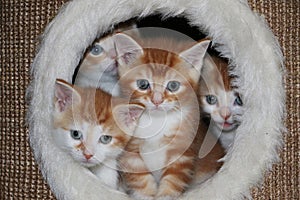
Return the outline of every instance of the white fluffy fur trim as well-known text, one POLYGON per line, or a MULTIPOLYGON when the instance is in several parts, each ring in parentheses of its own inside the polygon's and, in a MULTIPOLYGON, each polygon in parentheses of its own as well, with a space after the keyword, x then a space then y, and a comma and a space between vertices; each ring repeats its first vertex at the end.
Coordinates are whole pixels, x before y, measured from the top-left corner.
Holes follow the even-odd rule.
POLYGON ((37 161, 41 168, 43 174, 58 199, 82 200, 115 199, 128 199, 128 197, 116 192, 111 192, 100 183, 93 174, 76 164, 63 152, 54 145, 51 135, 51 123, 52 102, 55 79, 60 78, 71 81, 72 75, 85 49, 96 37, 109 29, 115 24, 133 17, 144 17, 155 12, 168 16, 184 15, 194 25, 205 30, 215 44, 221 44, 220 50, 224 56, 228 57, 236 67, 232 69, 232 73, 240 77, 236 83, 244 99, 245 111, 243 122, 237 131, 237 135, 233 147, 225 158, 226 162, 220 171, 205 184, 185 194, 181 199, 240 199, 244 197, 250 197, 249 188, 260 183, 266 170, 270 169, 272 163, 278 160, 277 148, 281 146, 282 138, 285 96, 283 84, 283 60, 280 49, 275 38, 263 19, 254 14, 248 6, 245 0, 228 0, 224 1, 214 0, 79 0, 73 0, 66 4, 46 29, 41 46, 32 66, 32 73, 34 77, 29 91, 32 96, 29 115, 30 131, 30 141, 37 161))

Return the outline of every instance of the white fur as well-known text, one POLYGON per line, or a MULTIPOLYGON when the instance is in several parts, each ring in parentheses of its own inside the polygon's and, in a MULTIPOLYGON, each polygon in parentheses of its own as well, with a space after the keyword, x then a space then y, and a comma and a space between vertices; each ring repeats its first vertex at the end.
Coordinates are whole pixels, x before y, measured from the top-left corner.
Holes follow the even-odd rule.
POLYGON ((206 101, 205 95, 200 98, 202 102, 202 109, 203 115, 209 115, 210 120, 210 124, 209 128, 212 134, 219 138, 220 142, 225 149, 228 150, 233 142, 235 137, 236 129, 240 123, 239 119, 243 112, 243 108, 239 105, 235 105, 235 99, 237 98, 233 91, 225 91, 224 89, 216 88, 211 87, 212 90, 210 94, 216 94, 218 103, 211 105, 206 101), (230 117, 226 120, 221 116, 221 112, 225 112, 229 113, 230 117), (231 124, 223 127, 223 125, 225 122, 231 124), (214 89, 219 91, 213 91, 214 89))
POLYGON ((117 163, 115 160, 111 160, 108 167, 107 165, 106 165, 108 161, 106 161, 105 165, 103 165, 100 167, 91 168, 91 171, 107 186, 112 189, 119 189, 119 175, 116 169, 117 165, 117 163), (114 166, 114 168, 111 167, 114 166))
MULTIPOLYGON (((113 147, 109 144, 105 144, 99 143, 99 139, 101 135, 105 134, 101 126, 99 125, 92 125, 86 122, 82 123, 77 122, 73 125, 72 130, 79 130, 82 134, 83 140, 75 140, 70 136, 70 131, 59 128, 53 131, 53 137, 56 144, 64 151, 70 154, 70 155, 76 162, 89 169, 100 179, 102 183, 106 184, 109 188, 118 189, 118 178, 117 165, 116 161, 117 157, 121 154, 122 150, 118 148, 113 147), (86 148, 85 150, 79 150, 74 147, 78 145, 83 141, 86 148), (84 156, 84 152, 93 155, 88 161, 84 156)), ((110 142, 113 143, 114 139, 110 142)))
MULTIPOLYGON (((146 110, 141 117, 139 121, 139 126, 135 132, 135 136, 138 137, 145 138, 140 150, 141 156, 145 162, 146 165, 149 170, 152 171, 160 170, 166 167, 166 155, 168 148, 166 145, 161 142, 162 138, 165 136, 169 137, 169 133, 175 134, 171 130, 181 121, 183 116, 181 112, 168 113, 163 111, 159 112, 160 111, 149 112, 151 111, 146 110)), ((157 182, 160 178, 160 176, 156 178, 157 182)))
POLYGON ((245 111, 241 124, 237 130, 235 142, 224 159, 225 163, 219 172, 204 184, 184 195, 181 199, 242 199, 246 196, 250 199, 250 188, 261 183, 264 174, 278 158, 277 150, 282 144, 282 138, 285 96, 283 82, 283 58, 276 39, 262 18, 252 12, 245 0, 229 0, 225 1, 213 0, 112 0, 77 0, 68 2, 48 26, 43 36, 43 41, 32 66, 33 80, 29 92, 32 96, 29 115, 30 129, 30 141, 36 161, 39 165, 51 189, 58 199, 87 199, 91 200, 102 199, 129 199, 124 195, 117 192, 112 192, 101 186, 101 182, 90 172, 82 166, 78 165, 65 153, 55 146, 51 135, 52 125, 51 115, 53 108, 52 103, 55 79, 60 78, 70 81, 73 73, 85 49, 99 35, 110 29, 112 25, 135 16, 144 17, 155 12, 159 12, 166 16, 176 16, 182 13, 193 25, 203 28, 212 39, 214 44, 221 44, 218 49, 234 63, 235 68, 230 72, 240 77, 236 83, 239 87, 239 91, 243 96, 245 111))

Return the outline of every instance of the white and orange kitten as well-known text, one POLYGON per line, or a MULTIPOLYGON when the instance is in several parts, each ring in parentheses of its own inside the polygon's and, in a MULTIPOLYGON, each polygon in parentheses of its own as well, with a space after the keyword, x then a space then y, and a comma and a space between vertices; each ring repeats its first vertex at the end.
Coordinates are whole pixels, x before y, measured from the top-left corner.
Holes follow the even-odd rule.
POLYGON ((119 96, 118 71, 117 69, 118 65, 116 61, 116 53, 112 36, 117 32, 125 31, 131 35, 139 36, 139 33, 135 23, 129 24, 124 24, 115 29, 112 33, 98 39, 97 39, 87 51, 84 56, 79 67, 79 69, 75 78, 74 84, 84 87, 95 87, 100 88, 105 91, 109 93, 113 96, 119 96))
MULTIPOLYGON (((165 46, 159 46, 167 42, 156 40, 158 44, 157 48, 144 48, 138 44, 135 40, 124 34, 115 34, 114 39, 118 56, 120 80, 119 81, 122 94, 132 102, 138 102, 144 104, 146 108, 139 121, 139 124, 132 139, 126 149, 126 151, 120 160, 123 178, 127 187, 127 191, 134 199, 162 199, 166 200, 176 198, 183 193, 192 181, 195 173, 195 167, 199 149, 199 146, 195 145, 194 140, 197 134, 199 118, 199 106, 196 93, 198 89, 198 83, 205 53, 209 44, 208 40, 197 43, 182 51, 173 53, 169 51, 164 50, 165 46)), ((179 46, 178 41, 170 42, 179 46)))
POLYGON ((79 67, 75 80, 74 84, 84 87, 95 87, 100 88, 105 91, 115 96, 119 96, 118 76, 117 69, 116 54, 113 41, 110 34, 107 36, 96 40, 90 48, 86 53, 79 67))
POLYGON ((110 95, 98 89, 88 88, 83 88, 71 85, 62 80, 57 80, 55 86, 55 94, 54 127, 55 128, 53 136, 56 144, 70 155, 74 161, 91 170, 97 176, 108 186, 114 189, 118 189, 119 185, 119 176, 117 170, 117 159, 123 151, 136 127, 137 121, 144 109, 143 106, 136 104, 129 104, 120 102, 112 105, 112 99, 110 95))
POLYGON ((205 59, 204 65, 201 76, 200 85, 200 102, 201 106, 202 116, 210 120, 210 131, 217 137, 218 137, 223 147, 228 150, 234 139, 235 135, 235 129, 239 126, 240 122, 240 117, 243 112, 243 103, 238 93, 234 92, 233 88, 231 86, 231 78, 228 73, 228 62, 224 59, 220 57, 214 55, 210 57, 208 55, 205 59))

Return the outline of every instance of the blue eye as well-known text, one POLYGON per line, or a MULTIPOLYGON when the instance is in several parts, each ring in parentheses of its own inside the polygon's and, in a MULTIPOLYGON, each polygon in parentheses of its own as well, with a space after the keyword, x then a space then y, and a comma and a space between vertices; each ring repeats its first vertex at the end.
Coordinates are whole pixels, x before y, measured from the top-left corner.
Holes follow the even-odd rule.
POLYGON ((180 86, 180 82, 176 81, 170 81, 169 83, 168 81, 167 88, 170 92, 177 92, 175 91, 179 90, 180 86))
POLYGON ((217 97, 214 95, 207 95, 206 98, 207 103, 211 105, 215 105, 217 102, 217 97))
POLYGON ((97 44, 96 44, 92 46, 90 50, 90 53, 95 56, 97 56, 101 54, 104 50, 101 45, 97 44))
POLYGON ((80 131, 76 130, 71 130, 70 133, 71 137, 76 140, 81 140, 82 138, 82 133, 80 131))
POLYGON ((145 79, 140 79, 138 80, 137 81, 137 85, 139 89, 143 90, 147 90, 150 86, 149 81, 145 79))
POLYGON ((243 104, 242 100, 241 100, 240 96, 237 96, 235 100, 234 105, 237 105, 242 106, 243 104))
POLYGON ((106 135, 102 135, 99 140, 101 143, 106 144, 110 143, 112 139, 112 136, 106 135))

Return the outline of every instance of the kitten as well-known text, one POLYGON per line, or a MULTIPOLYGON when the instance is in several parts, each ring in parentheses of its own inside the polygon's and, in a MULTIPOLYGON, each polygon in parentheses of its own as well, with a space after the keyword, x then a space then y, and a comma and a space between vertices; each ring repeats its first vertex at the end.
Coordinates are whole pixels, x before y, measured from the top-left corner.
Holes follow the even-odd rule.
POLYGON ((119 96, 119 87, 117 83, 118 79, 117 66, 116 58, 116 54, 113 41, 110 35, 96 40, 93 44, 88 50, 85 55, 79 67, 75 80, 74 84, 84 87, 97 87, 115 96, 119 96))
POLYGON ((55 84, 55 95, 54 126, 54 138, 59 147, 71 155, 76 162, 89 169, 107 185, 111 188, 118 189, 117 159, 127 144, 136 126, 138 118, 144 110, 143 106, 136 104, 128 104, 118 100, 114 100, 115 104, 111 103, 112 99, 110 95, 98 89, 88 88, 82 88, 69 84, 66 82, 58 79, 55 84))
POLYGON ((200 85, 200 100, 202 115, 210 120, 210 129, 213 134, 220 139, 222 145, 227 151, 234 139, 235 135, 235 129, 239 126, 240 122, 239 117, 242 113, 242 109, 243 103, 238 93, 235 92, 231 86, 231 78, 228 74, 228 62, 224 59, 220 57, 212 55, 210 58, 206 56, 201 76, 200 85))
MULTIPOLYGON (((114 37, 118 56, 121 93, 133 102, 138 102, 144 104, 146 108, 139 121, 139 125, 136 130, 133 138, 130 142, 126 149, 126 153, 122 156, 120 161, 123 172, 122 175, 125 181, 128 193, 135 199, 173 199, 182 194, 192 181, 199 149, 199 145, 195 145, 194 139, 197 133, 199 118, 199 107, 196 93, 198 89, 198 83, 204 55, 209 44, 208 40, 197 43, 187 49, 182 51, 177 54, 161 49, 167 47, 159 45, 157 49, 149 48, 142 48, 138 43, 128 36, 124 34, 116 34, 114 37)), ((165 44, 164 40, 158 44, 165 44)), ((179 45, 177 40, 174 44, 179 45)))
POLYGON ((137 36, 139 35, 138 30, 135 23, 129 24, 123 24, 117 28, 111 33, 94 41, 92 45, 87 51, 84 56, 79 67, 75 80, 74 84, 84 87, 95 87, 100 88, 105 91, 109 93, 113 96, 119 96, 118 74, 116 58, 116 52, 114 47, 114 43, 112 39, 112 35, 118 32, 125 31, 129 34, 137 36))

